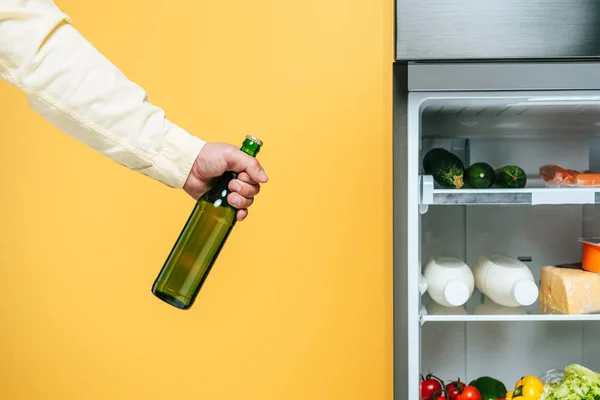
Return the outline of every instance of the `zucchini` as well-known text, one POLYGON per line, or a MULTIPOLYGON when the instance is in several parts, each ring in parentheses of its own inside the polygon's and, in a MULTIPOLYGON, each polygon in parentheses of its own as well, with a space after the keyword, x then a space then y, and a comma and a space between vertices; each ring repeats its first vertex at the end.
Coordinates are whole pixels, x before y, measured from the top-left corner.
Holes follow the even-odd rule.
POLYGON ((456 155, 442 148, 434 148, 427 152, 423 160, 423 167, 425 174, 432 175, 435 181, 444 188, 453 188, 460 189, 464 184, 464 164, 456 155))
POLYGON ((525 188, 527 181, 527 177, 523 169, 515 165, 509 165, 495 170, 495 184, 503 188, 525 188))
POLYGON ((494 184, 495 178, 495 172, 493 168, 488 164, 483 162, 480 162, 470 165, 465 172, 465 180, 468 186, 475 188, 490 188, 494 184))

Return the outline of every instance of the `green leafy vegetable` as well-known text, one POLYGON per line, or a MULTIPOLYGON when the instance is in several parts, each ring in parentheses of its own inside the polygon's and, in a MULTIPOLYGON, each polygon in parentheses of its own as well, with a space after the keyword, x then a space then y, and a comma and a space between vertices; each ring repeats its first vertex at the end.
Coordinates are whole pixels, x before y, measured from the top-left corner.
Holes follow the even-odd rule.
POLYGON ((600 400, 600 374, 592 371, 580 365, 572 364, 565 368, 565 375, 561 382, 553 384, 548 384, 544 385, 544 392, 539 400, 600 400))

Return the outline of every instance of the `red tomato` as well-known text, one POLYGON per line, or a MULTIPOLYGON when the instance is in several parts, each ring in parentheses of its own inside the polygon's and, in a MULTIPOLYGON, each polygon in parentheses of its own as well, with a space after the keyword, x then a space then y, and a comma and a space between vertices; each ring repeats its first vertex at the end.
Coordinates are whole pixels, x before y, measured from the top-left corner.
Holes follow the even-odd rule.
POLYGON ((448 400, 482 400, 479 392, 474 386, 468 386, 459 380, 452 382, 446 386, 446 390, 448 394, 448 400))
POLYGON ((440 389, 442 390, 436 391, 436 393, 434 395, 432 400, 448 400, 446 396, 444 389, 440 389))
POLYGON ((451 400, 457 400, 457 396, 461 393, 464 387, 464 383, 459 380, 458 381, 454 381, 447 385, 446 387, 446 391, 448 394, 448 399, 451 400))
POLYGON ((421 400, 434 400, 434 395, 435 397, 436 392, 443 390, 443 386, 439 379, 435 378, 430 373, 424 380, 422 379, 420 383, 421 400))
POLYGON ((473 386, 465 386, 462 391, 462 392, 458 394, 457 399, 458 400, 481 400, 481 396, 478 390, 478 389, 473 386))

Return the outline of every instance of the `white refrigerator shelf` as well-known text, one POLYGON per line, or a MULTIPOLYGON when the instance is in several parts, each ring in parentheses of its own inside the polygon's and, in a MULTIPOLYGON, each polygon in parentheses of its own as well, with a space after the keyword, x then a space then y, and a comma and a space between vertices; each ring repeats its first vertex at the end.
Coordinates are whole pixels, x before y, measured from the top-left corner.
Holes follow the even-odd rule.
POLYGON ((470 314, 460 315, 420 315, 421 324, 428 322, 498 322, 521 321, 523 322, 546 321, 600 321, 600 314, 581 314, 573 315, 551 314, 529 314, 519 315, 515 314, 497 315, 474 315, 470 314))
POLYGON ((541 307, 539 301, 527 307, 505 307, 498 305, 476 291, 465 305, 457 307, 444 307, 437 304, 432 301, 428 294, 424 294, 420 311, 419 316, 421 324, 428 322, 475 322, 532 321, 600 321, 600 313, 588 314, 564 314, 543 312, 544 307, 541 307))
POLYGON ((426 212, 429 205, 535 205, 600 204, 600 188, 558 188, 528 187, 521 189, 505 189, 501 188, 479 189, 441 189, 435 188, 433 177, 429 175, 420 176, 421 198, 422 212, 426 212))

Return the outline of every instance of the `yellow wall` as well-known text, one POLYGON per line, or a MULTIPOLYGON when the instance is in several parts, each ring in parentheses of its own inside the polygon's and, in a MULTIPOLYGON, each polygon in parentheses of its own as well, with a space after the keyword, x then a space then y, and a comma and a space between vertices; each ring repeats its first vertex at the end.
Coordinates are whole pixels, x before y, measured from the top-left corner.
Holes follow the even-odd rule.
POLYGON ((392 399, 391 65, 393 56, 392 0, 211 1, 105 0, 100 2, 60 0, 56 3, 72 17, 76 27, 131 78, 142 85, 173 121, 206 140, 223 140, 238 144, 249 131, 266 142, 260 157, 271 178, 251 210, 249 220, 237 226, 194 307, 185 313, 166 306, 152 296, 149 289, 194 203, 181 191, 173 190, 115 164, 57 130, 28 108, 24 95, 5 83, 0 83, 0 224, 0 399, 201 399, 205 400, 392 399))

